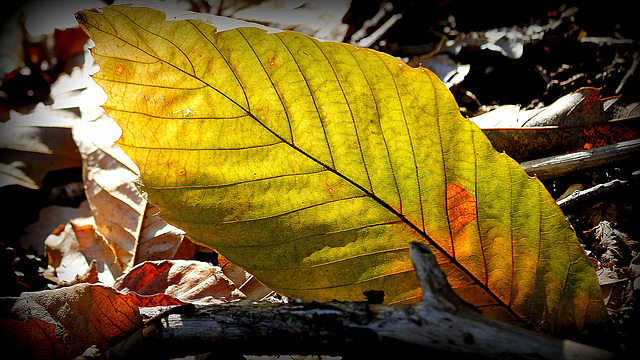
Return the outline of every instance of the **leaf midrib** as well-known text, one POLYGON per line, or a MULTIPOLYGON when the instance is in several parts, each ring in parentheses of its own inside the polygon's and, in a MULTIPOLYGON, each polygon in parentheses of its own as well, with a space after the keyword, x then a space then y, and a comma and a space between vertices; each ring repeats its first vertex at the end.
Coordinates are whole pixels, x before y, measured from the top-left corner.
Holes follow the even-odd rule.
MULTIPOLYGON (((148 52, 114 34, 111 34, 90 24, 86 23, 87 26, 91 26, 97 30, 108 34, 117 38, 123 42, 132 46, 140 51, 163 62, 181 72, 201 82, 229 100, 266 130, 278 139, 289 146, 297 152, 318 164, 335 175, 345 180, 397 217, 405 224, 411 228, 427 240, 430 246, 434 247, 460 269, 464 274, 468 276, 516 319, 522 321, 522 317, 518 314, 483 283, 472 273, 432 239, 426 232, 410 221, 406 217, 376 195, 330 166, 309 154, 268 127, 248 109, 246 109, 226 94, 212 86, 196 75, 195 72, 191 74, 175 65, 148 52)), ((111 10, 119 13, 142 30, 147 32, 164 40, 179 50, 193 67, 187 55, 175 44, 171 41, 142 27, 126 15, 112 8, 111 10)), ((236 78, 242 89, 248 104, 249 102, 243 86, 237 75, 224 56, 221 55, 236 78)), ((198 28, 191 20, 185 20, 189 23, 215 48, 219 51, 215 46, 198 28)), ((227 30, 228 31, 236 30, 246 40, 238 28, 227 30)), ((394 78, 394 83, 397 92, 397 85, 394 78)), ((250 43, 246 42, 248 46, 253 49, 250 43)), ((423 216, 422 205, 421 201, 421 215, 423 216)), ((440 138, 440 145, 442 148, 442 142, 440 138)), ((255 58, 259 61, 257 54, 255 58)), ((416 161, 414 152, 414 162, 416 161)), ((271 79, 267 74, 267 78, 271 79)))

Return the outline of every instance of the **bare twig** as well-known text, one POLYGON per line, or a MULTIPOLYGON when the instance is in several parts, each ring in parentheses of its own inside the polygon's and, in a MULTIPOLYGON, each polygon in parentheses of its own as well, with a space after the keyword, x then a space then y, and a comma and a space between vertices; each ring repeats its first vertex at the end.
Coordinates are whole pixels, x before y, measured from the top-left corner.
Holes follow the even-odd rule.
POLYGON ((636 139, 615 144, 577 152, 523 162, 519 165, 530 175, 535 175, 540 179, 547 179, 560 177, 583 170, 596 167, 607 164, 611 164, 631 159, 640 155, 640 139, 636 139))
POLYGON ((393 15, 383 24, 374 32, 370 35, 356 42, 355 45, 363 47, 370 47, 386 33, 396 22, 402 18, 402 13, 393 15))
POLYGON ((627 80, 631 77, 638 66, 639 62, 639 54, 640 53, 636 52, 633 55, 633 60, 632 65, 623 78, 620 83, 615 92, 616 94, 620 94, 627 80))
POLYGON ((366 37, 368 31, 371 27, 375 26, 389 13, 393 10, 393 5, 391 2, 387 2, 380 6, 379 11, 375 14, 373 18, 365 21, 362 28, 355 32, 351 37, 350 43, 355 45, 362 39, 366 37))
MULTIPOLYGON (((352 355, 358 358, 384 358, 401 356, 407 358, 446 355, 464 358, 579 359, 608 359, 613 357, 612 353, 581 344, 551 337, 481 316, 454 293, 437 263, 429 247, 421 243, 413 242, 410 246, 410 254, 423 291, 422 301, 415 305, 374 305, 361 302, 345 302, 273 304, 247 301, 209 306, 199 306, 193 314, 168 315, 163 327, 156 323, 146 331, 138 334, 146 338, 138 352, 148 357, 163 357, 211 352, 218 354, 272 355, 278 354, 352 355)), ((130 352, 126 356, 137 356, 130 352)))
POLYGON ((614 191, 620 190, 628 186, 630 182, 616 179, 609 182, 592 187, 585 190, 577 190, 561 200, 557 201, 557 204, 564 210, 575 206, 586 201, 608 194, 614 191))

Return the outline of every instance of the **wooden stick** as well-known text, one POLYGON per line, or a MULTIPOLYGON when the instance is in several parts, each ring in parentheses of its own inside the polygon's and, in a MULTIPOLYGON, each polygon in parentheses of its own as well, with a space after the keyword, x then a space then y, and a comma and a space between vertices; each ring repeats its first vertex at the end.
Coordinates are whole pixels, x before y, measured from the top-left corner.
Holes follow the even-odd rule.
POLYGON ((583 170, 599 166, 623 161, 631 159, 640 155, 640 139, 636 139, 615 144, 577 152, 528 161, 521 163, 521 167, 531 176, 535 175, 540 179, 548 179, 560 177, 583 170))
POLYGON ((555 338, 481 316, 454 293, 437 263, 429 247, 413 241, 410 245, 410 254, 423 291, 422 301, 414 305, 374 305, 361 302, 344 302, 275 304, 245 301, 220 305, 196 306, 193 314, 174 314, 146 329, 142 346, 138 346, 138 354, 129 351, 126 356, 133 357, 139 355, 168 357, 209 352, 226 358, 242 355, 308 354, 352 356, 356 358, 437 358, 443 356, 454 356, 458 358, 479 359, 609 359, 615 356, 610 352, 574 342, 555 338))
POLYGON ((610 196, 615 191, 620 191, 630 187, 630 182, 617 179, 615 179, 607 183, 599 184, 585 190, 577 190, 561 200, 557 201, 557 203, 562 210, 568 209, 580 204, 584 204, 587 201, 605 196, 610 196))

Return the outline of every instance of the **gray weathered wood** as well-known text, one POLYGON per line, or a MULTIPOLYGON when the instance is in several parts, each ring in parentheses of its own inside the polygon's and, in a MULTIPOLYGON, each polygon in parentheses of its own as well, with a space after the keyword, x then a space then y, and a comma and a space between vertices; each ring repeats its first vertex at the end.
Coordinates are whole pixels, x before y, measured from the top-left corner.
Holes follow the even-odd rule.
POLYGON ((577 152, 539 159, 524 162, 519 165, 531 176, 535 175, 540 179, 547 179, 560 177, 583 170, 607 164, 611 164, 636 158, 640 155, 640 139, 636 139, 615 144, 577 152))
MULTIPOLYGON (((458 358, 527 359, 611 359, 614 355, 610 352, 574 342, 555 338, 484 317, 471 308, 453 292, 428 246, 415 242, 410 244, 410 252, 423 292, 423 299, 416 305, 395 306, 345 302, 275 304, 245 301, 220 305, 195 306, 190 314, 172 314, 161 320, 151 321, 147 328, 135 335, 139 355, 167 357, 210 352, 221 356, 293 354, 344 355, 360 358, 435 358, 443 356, 454 356, 458 358)), ((118 352, 136 355, 130 349, 125 351, 121 348, 118 352)))

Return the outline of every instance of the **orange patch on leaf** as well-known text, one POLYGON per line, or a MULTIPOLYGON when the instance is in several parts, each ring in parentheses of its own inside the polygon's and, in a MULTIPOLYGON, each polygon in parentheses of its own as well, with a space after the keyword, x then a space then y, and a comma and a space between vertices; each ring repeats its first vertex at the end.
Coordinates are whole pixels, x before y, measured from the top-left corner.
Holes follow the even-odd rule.
POLYGON ((451 183, 446 186, 447 205, 447 209, 449 220, 449 225, 453 236, 457 235, 464 227, 476 219, 476 200, 474 196, 469 195, 465 189, 459 185, 451 183))
POLYGON ((119 64, 115 66, 114 74, 117 76, 119 76, 123 74, 125 70, 125 65, 123 64, 119 64))

